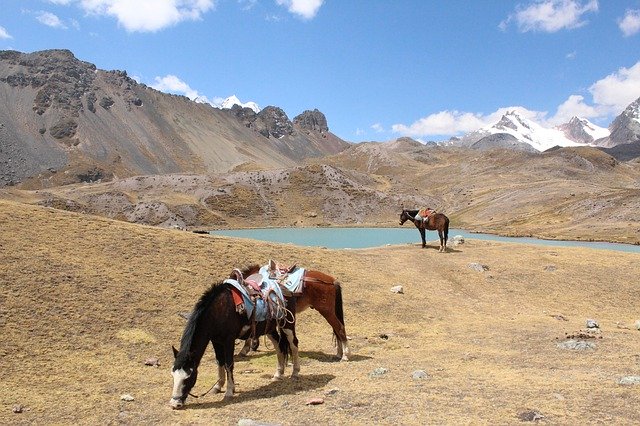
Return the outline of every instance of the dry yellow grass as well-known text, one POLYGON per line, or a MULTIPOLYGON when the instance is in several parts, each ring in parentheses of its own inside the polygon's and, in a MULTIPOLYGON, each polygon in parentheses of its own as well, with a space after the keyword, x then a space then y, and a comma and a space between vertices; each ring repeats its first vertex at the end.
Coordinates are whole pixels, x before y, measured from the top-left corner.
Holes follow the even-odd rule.
MULTIPOLYGON (((0 424, 236 424, 241 417, 288 425, 320 424, 515 424, 522 412, 537 411, 551 424, 633 424, 638 422, 637 405, 640 386, 619 385, 619 378, 640 374, 640 334, 633 322, 640 318, 637 283, 640 270, 638 255, 578 248, 558 248, 472 241, 439 255, 434 242, 424 251, 415 244, 360 250, 332 250, 263 243, 153 228, 0 200, 0 332, 3 340, 0 349, 0 424), (178 314, 189 311, 204 289, 227 276, 231 268, 273 258, 332 273, 343 283, 346 323, 353 355, 350 363, 334 363, 330 327, 312 310, 299 316, 298 332, 302 354, 301 380, 269 381, 275 367, 275 353, 264 348, 247 359, 238 359, 235 366, 238 393, 232 403, 223 403, 221 395, 208 395, 199 401, 189 398, 186 410, 172 411, 167 404, 171 391, 171 344, 177 345, 185 322, 178 314), (591 351, 558 350, 557 343, 584 328, 589 317, 599 321, 602 338, 588 339, 598 347, 591 351), (467 266, 474 261, 489 266, 489 271, 477 272, 467 266), (144 366, 148 357, 159 357, 160 368, 144 366), (381 377, 369 377, 378 366, 390 370, 381 377), (324 397, 323 405, 304 405, 312 397, 324 397), (390 287, 402 284, 406 294, 391 294, 390 287), (425 370, 429 377, 412 379, 414 370, 425 370), (26 407, 21 414, 11 412, 16 403, 26 407), (120 401, 122 394, 132 394, 134 402, 120 401)), ((215 369, 211 351, 205 355, 195 392, 203 392, 213 383, 215 369)))

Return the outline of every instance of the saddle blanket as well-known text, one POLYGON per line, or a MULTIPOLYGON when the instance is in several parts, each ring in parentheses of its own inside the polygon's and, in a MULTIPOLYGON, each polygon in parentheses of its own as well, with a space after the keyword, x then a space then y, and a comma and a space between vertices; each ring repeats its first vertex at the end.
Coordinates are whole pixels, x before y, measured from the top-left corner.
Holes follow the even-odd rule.
POLYGON ((282 291, 276 282, 270 282, 264 281, 260 287, 262 294, 262 298, 257 298, 254 303, 245 287, 236 280, 232 279, 228 279, 223 282, 233 286, 242 296, 244 303, 246 314, 250 319, 255 309, 255 317, 256 321, 264 321, 268 319, 281 319, 285 317, 286 313, 283 309, 276 309, 277 305, 285 306, 285 300, 282 291))
POLYGON ((259 273, 263 276, 263 281, 278 284, 295 294, 299 294, 302 293, 303 284, 303 280, 305 269, 300 267, 297 267, 292 271, 283 275, 277 275, 274 277, 271 275, 269 265, 261 266, 259 273))

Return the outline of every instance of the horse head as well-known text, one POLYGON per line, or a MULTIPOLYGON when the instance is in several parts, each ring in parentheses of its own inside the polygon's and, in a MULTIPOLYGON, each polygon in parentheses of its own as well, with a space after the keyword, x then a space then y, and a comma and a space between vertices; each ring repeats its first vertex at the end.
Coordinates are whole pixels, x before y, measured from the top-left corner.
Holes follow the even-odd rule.
POLYGON ((403 225, 406 221, 411 219, 411 217, 407 211, 406 209, 403 209, 400 215, 399 225, 403 225))
POLYGON ((174 364, 171 371, 173 378, 173 390, 169 405, 174 409, 178 409, 184 406, 186 399, 197 380, 197 366, 189 352, 179 351, 172 347, 174 355, 174 364))

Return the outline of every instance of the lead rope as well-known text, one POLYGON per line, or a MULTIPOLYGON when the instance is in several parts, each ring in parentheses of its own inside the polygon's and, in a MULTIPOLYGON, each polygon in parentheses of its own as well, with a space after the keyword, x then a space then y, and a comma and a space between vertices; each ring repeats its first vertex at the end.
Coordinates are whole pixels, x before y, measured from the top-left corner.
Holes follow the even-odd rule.
POLYGON ((200 395, 195 395, 190 392, 189 391, 189 395, 197 399, 201 397, 203 397, 211 391, 214 387, 220 383, 220 379, 218 379, 208 390, 200 395))

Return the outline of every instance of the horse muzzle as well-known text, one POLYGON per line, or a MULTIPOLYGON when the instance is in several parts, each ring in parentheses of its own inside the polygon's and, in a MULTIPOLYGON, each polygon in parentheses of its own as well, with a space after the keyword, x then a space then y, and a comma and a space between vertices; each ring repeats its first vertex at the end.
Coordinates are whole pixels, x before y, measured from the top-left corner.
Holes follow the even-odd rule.
POLYGON ((184 405, 184 399, 183 399, 180 397, 172 397, 169 402, 169 405, 174 409, 179 409, 183 407, 184 405))

